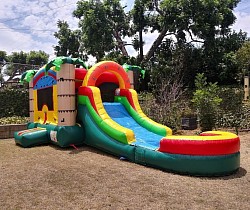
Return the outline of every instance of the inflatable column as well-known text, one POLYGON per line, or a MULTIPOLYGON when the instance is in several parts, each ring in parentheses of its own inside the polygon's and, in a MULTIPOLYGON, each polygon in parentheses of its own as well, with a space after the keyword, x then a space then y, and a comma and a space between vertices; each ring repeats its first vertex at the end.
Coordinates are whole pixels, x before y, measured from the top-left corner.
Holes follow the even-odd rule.
POLYGON ((131 70, 130 70, 127 72, 130 82, 131 89, 134 89, 134 72, 131 70))
POLYGON ((30 122, 34 122, 34 96, 33 92, 34 94, 33 85, 33 78, 29 83, 29 110, 30 122))
POLYGON ((70 64, 64 64, 61 66, 61 70, 57 73, 57 89, 58 109, 58 126, 74 126, 76 122, 76 112, 75 91, 75 70, 74 65, 70 64))

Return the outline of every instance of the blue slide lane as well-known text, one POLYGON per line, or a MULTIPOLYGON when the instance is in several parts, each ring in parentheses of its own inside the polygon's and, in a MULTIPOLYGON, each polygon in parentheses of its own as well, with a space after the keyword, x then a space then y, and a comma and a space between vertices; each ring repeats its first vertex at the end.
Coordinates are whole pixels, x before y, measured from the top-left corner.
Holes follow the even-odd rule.
POLYGON ((134 134, 135 134, 136 142, 135 142, 131 144, 136 145, 148 148, 154 150, 159 148, 159 143, 163 136, 161 136, 157 134, 151 132, 139 125, 129 114, 126 109, 122 104, 118 103, 112 103, 104 102, 103 104, 105 109, 108 114, 112 119, 113 120, 122 126, 127 128, 133 130, 134 134))

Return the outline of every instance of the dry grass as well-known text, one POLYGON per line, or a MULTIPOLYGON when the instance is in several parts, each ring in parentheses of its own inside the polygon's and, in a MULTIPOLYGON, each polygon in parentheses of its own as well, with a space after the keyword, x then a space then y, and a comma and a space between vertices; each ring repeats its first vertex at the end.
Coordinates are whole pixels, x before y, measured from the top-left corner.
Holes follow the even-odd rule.
POLYGON ((125 161, 121 161, 116 157, 111 156, 86 146, 81 147, 78 151, 70 148, 66 149, 62 149, 52 146, 43 146, 26 149, 16 146, 13 139, 0 141, 0 209, 95 209, 188 209, 197 209, 201 210, 212 209, 249 209, 250 201, 250 155, 249 157, 250 146, 249 133, 241 133, 241 167, 238 173, 233 175, 219 178, 204 178, 184 176, 168 173, 155 169, 149 168, 125 161))

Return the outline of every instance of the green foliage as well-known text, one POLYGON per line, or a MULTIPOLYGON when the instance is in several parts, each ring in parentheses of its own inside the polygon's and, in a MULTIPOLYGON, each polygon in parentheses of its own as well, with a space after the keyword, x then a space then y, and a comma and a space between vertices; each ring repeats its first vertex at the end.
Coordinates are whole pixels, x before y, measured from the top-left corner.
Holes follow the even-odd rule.
POLYGON ((0 51, 0 74, 2 70, 2 67, 6 64, 4 63, 8 60, 7 56, 7 52, 5 51, 0 51))
MULTIPOLYGON (((202 112, 199 116, 201 125, 206 127, 201 127, 202 131, 208 130, 212 130, 214 128, 231 129, 235 129, 235 132, 238 133, 239 129, 250 129, 250 101, 243 101, 243 88, 221 87, 214 87, 215 84, 207 83, 206 78, 197 75, 200 81, 195 84, 204 92, 202 96, 200 92, 194 91, 200 96, 196 98, 202 104, 201 109, 206 113, 202 112), (211 100, 211 91, 215 97, 211 100), (209 119, 210 116, 213 119, 209 119), (208 98, 210 101, 207 101, 208 98), (209 124, 210 126, 206 125, 209 124)), ((171 127, 175 132, 181 128, 181 117, 194 117, 199 110, 195 111, 196 105, 193 101, 195 96, 188 93, 183 94, 181 98, 176 101, 169 104, 167 103, 157 102, 155 96, 151 93, 141 92, 139 95, 140 104, 144 113, 155 121, 171 127)))
POLYGON ((168 92, 169 97, 171 94, 173 99, 170 100, 176 100, 173 98, 177 98, 184 85, 184 78, 189 78, 188 75, 189 70, 188 66, 189 54, 190 50, 189 46, 185 45, 180 45, 178 46, 174 44, 173 40, 169 39, 165 39, 161 45, 156 51, 154 58, 149 61, 145 67, 150 73, 150 80, 148 84, 150 89, 158 99, 158 95, 162 99, 162 93, 168 92), (165 86, 165 90, 162 90, 163 86, 165 86))
POLYGON ((141 107, 144 113, 150 118, 155 121, 159 123, 167 126, 176 131, 181 128, 181 110, 180 105, 182 104, 175 102, 176 103, 171 103, 171 106, 169 103, 163 104, 165 103, 158 103, 152 93, 149 93, 141 92, 139 96, 139 99, 141 107))
POLYGON ((12 54, 7 56, 8 60, 11 63, 7 64, 7 67, 4 72, 5 75, 9 76, 8 80, 14 79, 13 78, 14 76, 19 75, 20 75, 27 70, 36 68, 37 69, 43 65, 47 63, 49 57, 48 53, 47 55, 44 51, 31 51, 28 53, 22 51, 18 52, 12 52, 12 54))
POLYGON ((9 79, 12 79, 15 75, 22 74, 26 69, 27 68, 25 64, 26 64, 27 53, 26 53, 22 51, 20 52, 14 52, 10 55, 8 55, 8 57, 9 61, 14 64, 11 64, 7 65, 7 67, 4 72, 5 75, 9 76, 9 79))
POLYGON ((7 60, 7 52, 5 51, 0 51, 0 86, 1 84, 4 80, 2 72, 3 67, 5 64, 7 60))
POLYGON ((194 86, 193 81, 197 73, 204 73, 209 81, 218 82, 218 84, 237 84, 241 78, 241 71, 239 67, 235 53, 247 39, 246 33, 241 31, 238 33, 231 31, 230 27, 236 19, 233 10, 237 5, 240 0, 229 0, 225 1, 211 0, 171 0, 156 1, 146 0, 136 0, 132 8, 128 8, 122 6, 120 0, 88 1, 79 0, 73 15, 79 19, 79 30, 70 30, 67 22, 63 21, 58 21, 58 25, 59 31, 54 34, 58 40, 58 44, 54 49, 58 55, 79 55, 84 61, 87 58, 82 55, 92 55, 99 61, 106 59, 114 60, 120 63, 129 63, 149 70, 152 75, 151 80, 151 84, 153 84, 152 79, 164 74, 164 79, 170 75, 166 72, 171 72, 178 66, 181 72, 184 86, 194 86), (152 42, 147 54, 143 54, 143 46, 146 42, 143 39, 144 34, 141 32, 158 34, 152 42), (135 50, 140 52, 133 63, 126 61, 130 59, 126 49, 127 45, 132 46, 135 50), (123 40, 128 37, 131 39, 131 44, 123 40), (174 39, 166 39, 170 34, 174 39))
POLYGON ((3 60, 7 60, 7 52, 5 51, 1 51, 0 49, 0 62, 3 62, 3 60))
POLYGON ((0 104, 0 118, 5 117, 20 116, 25 117, 29 116, 29 97, 28 90, 26 89, 20 88, 22 89, 1 89, 0 92, 0 99, 1 97, 0 104))
POLYGON ((129 23, 128 19, 125 13, 123 8, 118 0, 106 0, 97 2, 93 1, 77 1, 77 9, 72 13, 75 17, 79 18, 79 26, 81 30, 81 41, 83 45, 82 47, 86 53, 95 57, 96 57, 99 62, 105 55, 105 53, 112 51, 116 47, 121 49, 123 45, 121 37, 128 33, 129 23))
POLYGON ((225 87, 220 87, 218 91, 218 94, 222 101, 220 104, 220 109, 224 111, 222 112, 232 112, 237 113, 241 108, 243 105, 244 93, 243 88, 225 87))
POLYGON ((57 23, 57 28, 58 26, 59 31, 54 33, 54 36, 58 39, 58 43, 54 48, 55 52, 57 56, 66 56, 79 57, 85 60, 86 60, 87 56, 83 54, 82 50, 80 46, 80 30, 71 30, 67 22, 59 20, 57 23))
POLYGON ((44 65, 48 62, 49 56, 48 54, 43 51, 39 50, 40 51, 30 51, 28 54, 27 52, 26 63, 31 65, 32 68, 32 65, 39 66, 44 65))
POLYGON ((202 47, 198 48, 191 44, 181 43, 176 44, 173 39, 164 39, 155 52, 153 57, 145 64, 144 68, 148 69, 151 75, 150 80, 150 86, 157 86, 159 79, 171 78, 175 71, 180 72, 183 81, 183 86, 194 88, 194 78, 197 73, 203 73, 207 77, 209 81, 216 82, 220 85, 237 84, 241 81, 241 72, 236 55, 236 51, 243 43, 246 38, 246 33, 231 33, 221 38, 216 38, 216 45, 209 49, 202 47))
POLYGON ((239 128, 244 129, 248 129, 249 131, 250 127, 250 103, 249 101, 245 101, 242 106, 242 110, 241 108, 242 112, 241 111, 243 118, 242 120, 239 128))
POLYGON ((4 79, 2 74, 0 74, 0 83, 1 85, 4 81, 4 79))
POLYGON ((151 28, 151 32, 155 31, 159 32, 159 36, 155 40, 146 56, 144 58, 147 60, 151 58, 158 47, 162 42, 166 35, 174 35, 178 43, 187 43, 187 35, 192 42, 196 42, 208 49, 217 37, 224 36, 230 32, 229 26, 233 24, 236 18, 233 13, 233 10, 240 0, 219 1, 217 0, 211 0, 207 1, 203 0, 196 0, 192 1, 186 0, 172 0, 154 1, 146 0, 136 1, 132 13, 133 21, 135 26, 135 30, 140 30, 140 27, 144 27, 143 30, 150 31, 147 29, 151 28))
MULTIPOLYGON (((210 0, 211 1, 199 0, 190 1, 188 0, 171 0, 173 1, 165 0, 161 1, 157 0, 153 1, 149 0, 135 1, 133 8, 129 11, 122 6, 120 0, 88 1, 78 0, 76 9, 72 14, 79 19, 80 38, 81 48, 86 53, 95 56, 99 62, 107 53, 117 50, 121 51, 123 55, 128 56, 125 48, 126 44, 123 40, 126 35, 132 39, 132 45, 136 51, 140 48, 140 56, 144 56, 141 53, 144 42, 142 36, 142 32, 149 33, 158 32, 158 36, 156 36, 148 52, 140 62, 144 63, 153 57, 155 52, 167 35, 174 35, 178 44, 183 43, 187 43, 187 36, 191 38, 191 42, 198 42, 207 49, 214 41, 218 37, 225 37, 230 31, 229 27, 233 24, 236 18, 233 13, 233 9, 237 6, 239 0, 230 0, 226 1, 210 0)), ((58 39, 60 34, 58 49, 67 48, 62 46, 69 46, 69 42, 71 34, 66 23, 62 30, 55 34, 58 39)))
POLYGON ((243 100, 244 94, 243 89, 235 88, 224 88, 226 87, 219 89, 219 95, 222 100, 220 107, 219 117, 217 121, 217 125, 218 127, 227 128, 234 128, 237 134, 239 128, 246 127, 248 122, 247 118, 249 118, 249 116, 247 116, 248 111, 246 110, 250 107, 247 107, 244 103, 243 105, 243 100))
POLYGON ((134 66, 137 62, 137 59, 135 57, 125 56, 118 51, 113 51, 111 52, 104 56, 105 57, 101 60, 111 60, 116 62, 122 65, 122 64, 127 63, 134 64, 134 66))
POLYGON ((206 77, 207 77, 209 81, 217 81, 221 85, 227 85, 238 84, 241 78, 240 74, 241 72, 238 61, 236 57, 236 53, 238 49, 242 46, 247 39, 247 34, 240 31, 239 33, 233 32, 229 32, 223 36, 216 37, 209 45, 204 44, 202 48, 202 52, 200 61, 200 68, 203 71, 197 71, 200 73, 204 73, 206 77))
POLYGON ((202 131, 205 131, 212 130, 214 127, 215 129, 219 108, 219 106, 222 100, 218 95, 218 88, 217 83, 207 83, 207 78, 203 75, 205 74, 197 74, 195 81, 195 85, 196 89, 194 93, 192 101, 197 110, 198 117, 200 126, 202 131))
POLYGON ((149 27, 149 15, 145 15, 146 11, 148 10, 147 5, 143 5, 144 2, 145 4, 145 1, 143 2, 139 0, 135 0, 133 9, 130 12, 130 14, 132 18, 133 23, 132 28, 132 32, 136 33, 137 32, 140 30, 148 31, 147 30, 148 25, 149 27))
POLYGON ((239 64, 239 68, 240 66, 242 78, 244 77, 242 76, 248 75, 250 72, 250 41, 248 41, 244 43, 241 48, 237 51, 236 56, 237 61, 239 64))
POLYGON ((189 31, 195 36, 206 41, 209 41, 214 39, 216 35, 225 34, 227 31, 229 26, 234 23, 235 19, 236 19, 232 11, 236 6, 240 0, 229 0, 225 1, 211 0, 192 0, 194 1, 186 0, 165 0, 161 1, 160 8, 164 12, 165 16, 161 17, 161 22, 169 24, 169 30, 174 32, 182 30, 189 31))

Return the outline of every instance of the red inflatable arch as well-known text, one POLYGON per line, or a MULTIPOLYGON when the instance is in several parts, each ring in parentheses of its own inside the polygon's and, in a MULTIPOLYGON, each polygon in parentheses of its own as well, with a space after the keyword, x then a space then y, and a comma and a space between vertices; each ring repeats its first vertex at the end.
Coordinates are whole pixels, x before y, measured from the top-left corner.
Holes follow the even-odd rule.
POLYGON ((124 70, 122 66, 115 62, 111 61, 104 61, 96 64, 91 68, 88 71, 84 79, 82 87, 83 86, 97 86, 97 79, 105 72, 110 72, 114 74, 117 78, 119 82, 119 88, 122 89, 129 89, 130 87, 130 81, 128 76, 125 70, 124 70))

